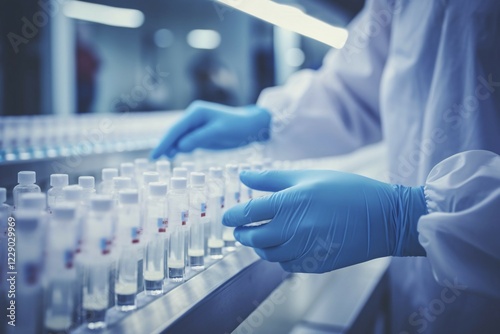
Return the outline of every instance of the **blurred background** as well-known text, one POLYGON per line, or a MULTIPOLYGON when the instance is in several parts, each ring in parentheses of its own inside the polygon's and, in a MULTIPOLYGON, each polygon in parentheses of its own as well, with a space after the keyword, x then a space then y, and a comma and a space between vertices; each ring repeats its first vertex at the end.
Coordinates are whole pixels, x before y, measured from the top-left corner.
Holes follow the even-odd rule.
MULTIPOLYGON (((23 115, 97 113, 122 113, 132 111, 178 110, 185 108, 194 98, 234 105, 253 103, 263 88, 283 83, 290 74, 302 68, 318 68, 328 48, 320 43, 274 27, 267 23, 223 6, 211 0, 105 0, 84 2, 59 0, 1 0, 0 8, 0 116, 23 115), (88 2, 114 7, 87 7, 88 2), (113 10, 130 9, 124 14, 113 10), (97 20, 102 23, 89 22, 97 20)), ((363 0, 297 0, 281 2, 297 6, 314 16, 334 25, 345 26, 363 6, 363 0)))

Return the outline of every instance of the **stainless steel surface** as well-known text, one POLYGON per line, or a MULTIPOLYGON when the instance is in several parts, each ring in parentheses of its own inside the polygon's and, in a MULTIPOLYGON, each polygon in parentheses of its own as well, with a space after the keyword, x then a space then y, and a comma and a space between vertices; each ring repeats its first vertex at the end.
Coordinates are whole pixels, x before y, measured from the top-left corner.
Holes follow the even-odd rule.
POLYGON ((258 256, 250 249, 245 247, 241 247, 236 251, 231 253, 218 262, 196 276, 184 283, 178 286, 166 294, 107 329, 102 333, 160 333, 193 308, 202 300, 245 268, 259 260, 258 256))

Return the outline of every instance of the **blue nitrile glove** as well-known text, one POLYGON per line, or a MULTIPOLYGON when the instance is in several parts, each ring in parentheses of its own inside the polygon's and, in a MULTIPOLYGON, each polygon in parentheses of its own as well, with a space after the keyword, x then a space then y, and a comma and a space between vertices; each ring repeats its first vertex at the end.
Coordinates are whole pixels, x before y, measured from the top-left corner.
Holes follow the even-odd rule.
POLYGON ((427 214, 426 204, 422 187, 408 187, 387 184, 354 174, 331 171, 308 170, 306 171, 286 171, 242 172, 240 178, 248 187, 264 191, 271 191, 276 193, 240 204, 227 211, 223 218, 223 225, 236 227, 234 233, 237 240, 244 245, 254 247, 258 255, 264 259, 274 262, 279 262, 285 270, 293 272, 325 272, 384 256, 425 256, 425 251, 418 242, 417 223, 420 216, 427 214), (243 225, 271 219, 270 223, 255 227, 247 227, 243 225))
POLYGON ((269 139, 269 131, 271 116, 267 110, 258 107, 254 105, 236 108, 208 102, 200 101, 195 101, 187 109, 183 118, 171 128, 157 147, 151 154, 151 158, 156 159, 162 155, 166 155, 172 157, 179 152, 190 152, 197 148, 214 149, 228 149, 246 145, 255 141, 264 141, 269 139))

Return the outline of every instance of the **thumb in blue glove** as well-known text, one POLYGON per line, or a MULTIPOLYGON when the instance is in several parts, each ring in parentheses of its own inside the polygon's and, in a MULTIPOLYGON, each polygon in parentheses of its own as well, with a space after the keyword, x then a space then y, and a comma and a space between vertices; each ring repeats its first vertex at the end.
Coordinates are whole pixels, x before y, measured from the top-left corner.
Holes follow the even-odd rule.
POLYGON ((240 108, 230 107, 214 103, 200 101, 196 101, 189 106, 181 120, 174 125, 167 133, 160 143, 151 154, 151 159, 156 159, 163 155, 166 155, 171 158, 180 152, 190 152, 197 148, 214 149, 225 149, 234 148, 248 144, 254 141, 266 141, 269 137, 269 129, 271 118, 270 113, 266 110, 258 107, 254 105, 240 108))
POLYGON ((261 258, 274 262, 279 262, 285 270, 295 272, 325 272, 385 256, 424 256, 425 252, 418 241, 417 224, 419 217, 427 213, 426 205, 422 187, 408 187, 387 184, 357 175, 332 171, 307 170, 309 171, 282 171, 242 172, 240 178, 248 187, 274 193, 268 196, 254 199, 244 204, 240 204, 227 211, 223 218, 223 225, 236 227, 234 233, 237 240, 244 245, 252 247, 261 258), (272 220, 267 224, 251 228, 244 225, 265 220, 272 220))

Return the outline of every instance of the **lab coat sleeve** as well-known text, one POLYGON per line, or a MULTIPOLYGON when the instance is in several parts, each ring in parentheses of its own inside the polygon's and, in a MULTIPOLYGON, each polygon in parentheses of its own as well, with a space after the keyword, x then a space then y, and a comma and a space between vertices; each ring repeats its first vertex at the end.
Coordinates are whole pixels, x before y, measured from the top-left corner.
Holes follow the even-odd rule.
POLYGON ((369 0, 362 11, 349 26, 349 37, 345 47, 340 50, 332 50, 326 55, 322 67, 317 71, 303 70, 293 74, 284 86, 265 89, 259 97, 257 104, 271 112, 272 116, 270 139, 265 145, 264 150, 267 155, 275 159, 296 159, 320 157, 347 153, 367 144, 381 140, 381 130, 379 110, 379 94, 381 78, 389 48, 391 24, 394 7, 391 0, 369 0))
POLYGON ((436 165, 429 175, 424 189, 429 214, 421 217, 418 223, 419 241, 425 249, 436 279, 444 286, 460 282, 462 288, 500 298, 500 155, 487 151, 468 151, 453 156, 436 165))

